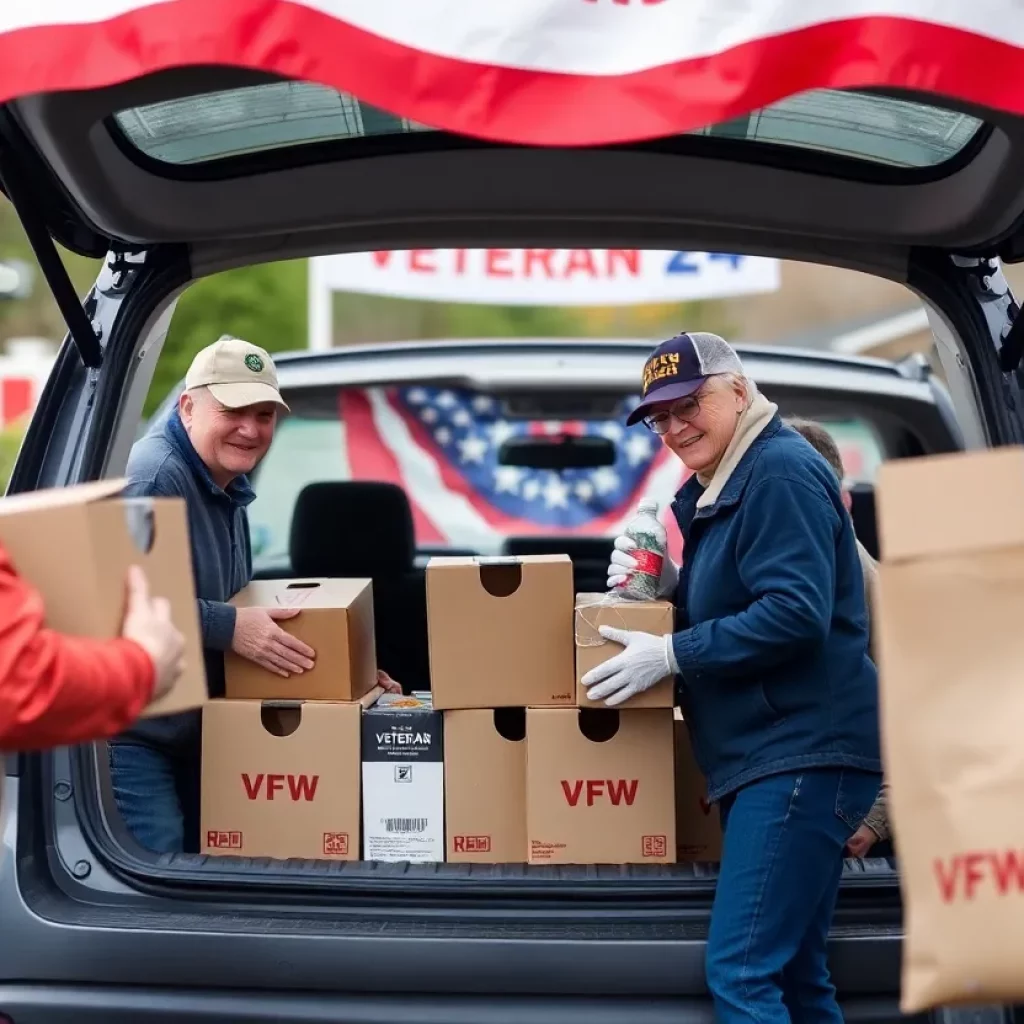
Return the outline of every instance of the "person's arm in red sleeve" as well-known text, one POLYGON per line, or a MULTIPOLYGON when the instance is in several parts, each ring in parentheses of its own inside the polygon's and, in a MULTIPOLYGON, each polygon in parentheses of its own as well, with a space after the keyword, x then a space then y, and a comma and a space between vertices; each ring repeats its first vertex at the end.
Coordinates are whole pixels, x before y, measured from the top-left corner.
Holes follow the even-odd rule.
POLYGON ((65 635, 44 627, 44 604, 39 592, 17 574, 6 551, 0 545, 0 751, 31 750, 104 739, 121 732, 133 723, 152 697, 155 678, 154 662, 142 647, 128 639, 99 640, 65 635))

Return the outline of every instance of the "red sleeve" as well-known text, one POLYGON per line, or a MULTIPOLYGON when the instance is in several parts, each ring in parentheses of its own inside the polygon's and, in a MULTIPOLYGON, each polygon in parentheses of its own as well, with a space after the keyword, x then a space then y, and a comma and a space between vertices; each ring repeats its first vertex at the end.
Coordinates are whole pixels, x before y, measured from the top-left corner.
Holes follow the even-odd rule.
POLYGON ((133 723, 150 699, 154 684, 154 667, 147 653, 133 642, 119 638, 105 641, 60 634, 44 627, 44 605, 40 593, 16 573, 6 551, 0 545, 0 750, 31 750, 103 739, 121 732, 133 723))

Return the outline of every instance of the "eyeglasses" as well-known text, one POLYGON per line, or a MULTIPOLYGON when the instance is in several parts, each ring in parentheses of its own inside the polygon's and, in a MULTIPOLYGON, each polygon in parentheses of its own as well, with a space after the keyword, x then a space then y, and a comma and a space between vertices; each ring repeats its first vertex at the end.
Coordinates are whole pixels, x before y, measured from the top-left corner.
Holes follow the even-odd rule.
POLYGON ((682 398, 666 410, 660 410, 642 419, 648 429, 658 435, 665 435, 670 431, 673 420, 683 424, 690 423, 698 414, 700 410, 700 404, 699 397, 695 395, 682 398))

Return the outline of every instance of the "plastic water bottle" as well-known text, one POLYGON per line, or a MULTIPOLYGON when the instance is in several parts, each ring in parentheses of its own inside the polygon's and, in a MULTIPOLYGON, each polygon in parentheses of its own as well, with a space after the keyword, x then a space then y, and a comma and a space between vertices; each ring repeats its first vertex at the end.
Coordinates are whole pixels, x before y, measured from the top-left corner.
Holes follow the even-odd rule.
POLYGON ((636 549, 630 553, 637 563, 637 568, 630 576, 621 591, 625 597, 636 600, 658 600, 661 576, 667 549, 667 536, 665 528, 658 518, 659 503, 655 499, 645 498, 639 502, 636 515, 627 526, 624 532, 636 545, 636 549))

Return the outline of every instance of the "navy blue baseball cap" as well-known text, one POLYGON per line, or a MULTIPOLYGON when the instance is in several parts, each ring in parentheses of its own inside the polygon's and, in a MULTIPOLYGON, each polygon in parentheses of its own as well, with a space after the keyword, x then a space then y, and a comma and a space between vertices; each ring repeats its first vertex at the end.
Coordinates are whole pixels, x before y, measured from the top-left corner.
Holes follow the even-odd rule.
POLYGON ((672 402, 695 393, 710 376, 722 373, 744 374, 742 364, 735 350, 723 339, 717 335, 704 332, 689 332, 680 334, 660 344, 644 364, 642 386, 642 401, 627 417, 627 425, 633 425, 645 417, 654 406, 666 402, 672 402))

